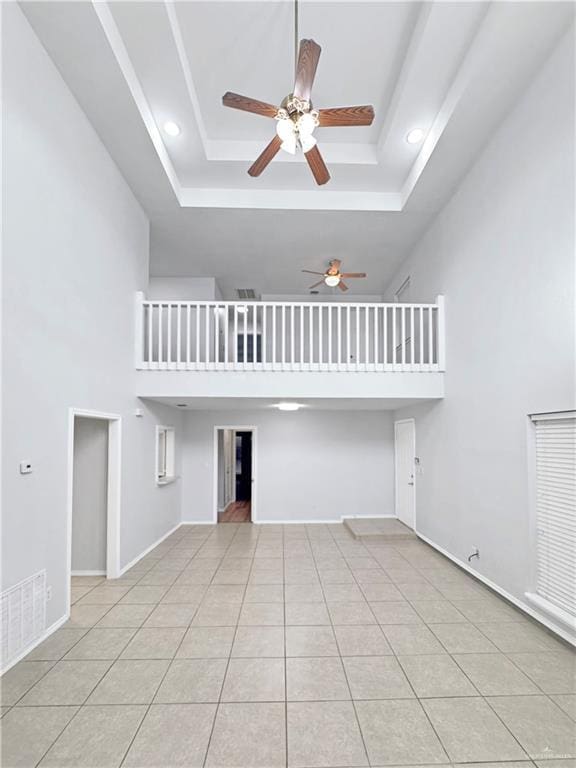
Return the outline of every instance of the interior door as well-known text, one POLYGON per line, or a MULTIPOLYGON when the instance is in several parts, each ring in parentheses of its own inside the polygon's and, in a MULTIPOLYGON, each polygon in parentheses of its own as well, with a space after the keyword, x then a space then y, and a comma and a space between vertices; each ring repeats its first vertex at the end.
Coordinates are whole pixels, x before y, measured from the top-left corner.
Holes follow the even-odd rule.
POLYGON ((395 422, 395 483, 396 515, 399 520, 411 528, 415 529, 415 423, 413 419, 409 419, 395 422))

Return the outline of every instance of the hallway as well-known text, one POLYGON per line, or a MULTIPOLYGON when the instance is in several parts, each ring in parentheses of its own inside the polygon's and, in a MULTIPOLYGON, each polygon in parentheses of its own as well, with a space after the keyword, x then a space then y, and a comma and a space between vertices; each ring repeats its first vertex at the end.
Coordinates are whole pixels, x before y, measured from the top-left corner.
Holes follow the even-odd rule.
MULTIPOLYGON (((183 526, 116 582, 74 580, 77 598, 70 621, 3 677, 3 766, 178 766, 290 768, 472 763, 485 761, 514 768, 552 765, 545 758, 576 756, 574 733, 575 654, 563 643, 510 606, 420 541, 398 541, 393 544, 355 542, 342 525, 183 526)), ((571 768, 570 760, 554 762, 554 767, 571 768)))
POLYGON ((218 513, 218 523, 247 523, 251 522, 251 501, 238 501, 236 502, 231 502, 224 511, 218 513))

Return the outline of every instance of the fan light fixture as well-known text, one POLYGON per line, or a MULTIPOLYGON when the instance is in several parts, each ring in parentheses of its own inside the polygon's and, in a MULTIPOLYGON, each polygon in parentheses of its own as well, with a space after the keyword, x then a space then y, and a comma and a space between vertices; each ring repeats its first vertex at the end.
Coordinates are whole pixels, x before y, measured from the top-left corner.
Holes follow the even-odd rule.
POLYGON ((295 154, 299 145, 305 153, 311 150, 318 143, 313 134, 318 122, 318 113, 310 108, 310 104, 290 96, 285 107, 279 109, 277 115, 276 133, 282 141, 280 148, 291 154, 295 154))
POLYGON ((181 131, 179 125, 172 121, 168 121, 164 123, 163 128, 166 134, 170 136, 175 137, 179 135, 181 131))
POLYGON ((248 307, 245 305, 239 305, 241 306, 237 306, 236 311, 241 314, 246 314, 248 311, 248 307))
POLYGON ((423 130, 419 128, 415 128, 410 130, 406 137, 406 141, 410 144, 415 144, 420 143, 423 139, 425 134, 423 130))
POLYGON ((293 402, 280 402, 275 406, 278 410, 283 411, 298 411, 302 406, 301 404, 293 402))
POLYGON ((325 284, 329 287, 335 287, 339 284, 340 280, 340 276, 338 275, 326 275, 324 279, 325 284))

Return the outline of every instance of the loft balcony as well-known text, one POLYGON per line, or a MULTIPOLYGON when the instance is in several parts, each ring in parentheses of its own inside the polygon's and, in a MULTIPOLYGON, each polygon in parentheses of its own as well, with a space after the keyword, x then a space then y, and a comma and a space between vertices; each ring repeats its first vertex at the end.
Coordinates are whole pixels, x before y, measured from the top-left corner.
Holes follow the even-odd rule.
POLYGON ((192 301, 147 300, 142 293, 137 295, 136 363, 139 396, 159 398, 197 397, 274 398, 278 397, 435 399, 443 397, 443 374, 445 367, 444 300, 440 295, 435 303, 263 302, 192 301))

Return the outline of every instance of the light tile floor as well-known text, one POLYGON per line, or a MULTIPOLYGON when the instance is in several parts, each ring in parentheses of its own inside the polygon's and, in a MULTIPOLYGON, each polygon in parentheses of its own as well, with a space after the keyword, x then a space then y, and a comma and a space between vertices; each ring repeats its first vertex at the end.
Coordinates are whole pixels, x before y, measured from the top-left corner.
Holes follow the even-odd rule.
POLYGON ((566 645, 503 601, 420 541, 356 542, 343 526, 189 526, 178 530, 116 582, 92 578, 73 579, 74 602, 69 622, 5 675, 2 681, 2 766, 173 768, 177 766, 216 768, 352 768, 358 766, 445 766, 465 764, 471 768, 576 768, 576 656, 566 645))

